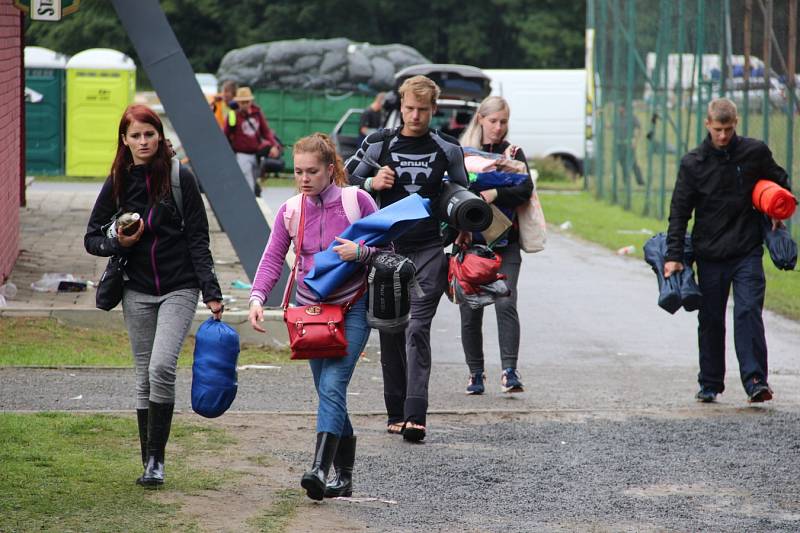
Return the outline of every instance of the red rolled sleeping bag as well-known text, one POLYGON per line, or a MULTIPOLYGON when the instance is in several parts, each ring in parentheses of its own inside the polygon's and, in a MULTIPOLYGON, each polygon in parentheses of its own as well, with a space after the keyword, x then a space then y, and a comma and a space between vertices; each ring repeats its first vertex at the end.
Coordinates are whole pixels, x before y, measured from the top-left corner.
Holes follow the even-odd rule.
POLYGON ((797 205, 797 201, 793 194, 776 183, 768 180, 759 180, 755 185, 752 194, 752 201, 755 208, 759 211, 774 219, 785 220, 789 218, 794 214, 797 205))

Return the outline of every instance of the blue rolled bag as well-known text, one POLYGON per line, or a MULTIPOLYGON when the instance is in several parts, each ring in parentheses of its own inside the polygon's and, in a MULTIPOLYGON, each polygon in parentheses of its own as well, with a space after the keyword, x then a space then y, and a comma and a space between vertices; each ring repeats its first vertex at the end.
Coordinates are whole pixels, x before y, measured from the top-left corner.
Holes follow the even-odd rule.
POLYGON ((664 278, 664 266, 667 250, 666 233, 659 233, 648 240, 644 246, 644 259, 652 268, 657 278, 659 290, 658 305, 672 315, 682 307, 687 311, 694 311, 699 309, 702 299, 702 294, 694 278, 694 273, 691 266, 694 260, 691 235, 687 234, 685 238, 683 270, 675 273, 668 278, 664 278))
POLYGON ((199 327, 196 336, 192 374, 191 398, 192 408, 197 414, 207 418, 215 418, 223 414, 231 405, 236 397, 238 386, 237 365, 240 348, 239 336, 235 329, 226 324, 211 317, 199 327))

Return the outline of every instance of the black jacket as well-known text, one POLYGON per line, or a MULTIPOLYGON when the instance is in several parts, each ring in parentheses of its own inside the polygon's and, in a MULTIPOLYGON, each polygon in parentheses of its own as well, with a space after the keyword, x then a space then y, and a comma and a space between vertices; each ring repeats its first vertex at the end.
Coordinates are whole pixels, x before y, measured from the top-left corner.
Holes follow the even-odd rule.
POLYGON ((775 162, 767 145, 757 139, 735 136, 724 150, 715 149, 708 135, 704 142, 682 158, 676 184, 671 203, 667 244, 668 251, 666 259, 670 261, 682 261, 684 240, 688 222, 694 210, 695 219, 692 235, 695 255, 699 258, 710 260, 724 260, 745 256, 763 243, 761 214, 753 208, 751 196, 755 183, 762 179, 773 181, 785 188, 789 188, 787 173, 775 162))
POLYGON ((183 200, 184 212, 183 222, 171 194, 151 206, 149 201, 145 165, 133 166, 125 178, 125 189, 121 206, 123 212, 137 212, 145 222, 145 229, 139 241, 130 248, 121 247, 117 239, 107 237, 100 228, 107 224, 117 209, 112 193, 112 185, 110 176, 104 183, 91 214, 84 241, 87 252, 99 256, 121 255, 127 258, 126 273, 129 278, 126 282, 126 286, 138 292, 160 296, 176 290, 188 288, 201 288, 204 302, 223 299, 215 274, 209 244, 208 223, 204 206, 195 177, 188 168, 181 166, 179 173, 183 200))

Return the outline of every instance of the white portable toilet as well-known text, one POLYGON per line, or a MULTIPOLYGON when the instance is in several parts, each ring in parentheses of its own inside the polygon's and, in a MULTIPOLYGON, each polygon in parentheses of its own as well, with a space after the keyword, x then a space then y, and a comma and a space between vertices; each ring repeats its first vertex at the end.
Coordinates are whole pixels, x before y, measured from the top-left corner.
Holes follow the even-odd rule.
POLYGON ((122 112, 134 100, 136 81, 136 65, 130 57, 116 50, 98 48, 86 50, 75 55, 67 62, 66 165, 66 174, 72 176, 107 176, 117 147, 117 129, 122 112))

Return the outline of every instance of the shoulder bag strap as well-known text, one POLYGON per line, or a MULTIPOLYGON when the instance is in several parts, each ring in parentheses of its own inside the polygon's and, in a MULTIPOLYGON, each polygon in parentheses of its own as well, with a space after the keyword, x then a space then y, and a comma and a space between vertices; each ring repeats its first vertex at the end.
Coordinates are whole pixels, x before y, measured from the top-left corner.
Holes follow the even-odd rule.
POLYGON ((282 304, 284 312, 288 309, 288 305, 291 292, 294 285, 295 278, 298 261, 300 255, 304 231, 306 196, 303 194, 300 199, 300 214, 299 225, 297 230, 297 234, 295 238, 295 260, 287 282, 282 304))

